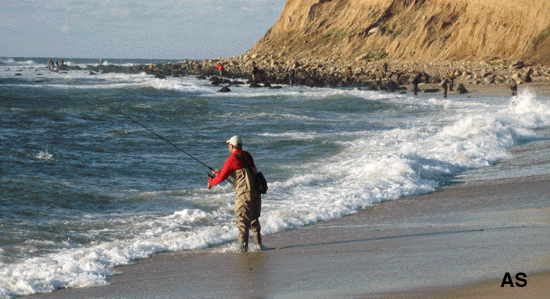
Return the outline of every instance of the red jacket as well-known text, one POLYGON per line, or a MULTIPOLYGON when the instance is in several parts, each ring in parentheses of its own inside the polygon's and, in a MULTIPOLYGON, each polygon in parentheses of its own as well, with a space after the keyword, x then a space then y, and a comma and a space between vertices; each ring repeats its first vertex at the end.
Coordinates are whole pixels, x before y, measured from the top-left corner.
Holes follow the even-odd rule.
POLYGON ((216 69, 223 71, 223 66, 220 64, 219 63, 216 67, 216 69))
POLYGON ((222 182, 225 180, 236 170, 247 167, 251 167, 254 163, 252 156, 247 152, 242 150, 237 150, 232 153, 230 157, 227 158, 225 162, 223 167, 220 172, 217 176, 209 180, 209 186, 213 186, 222 182), (235 157, 236 154, 241 156, 245 158, 250 156, 251 165, 245 165, 245 163, 242 159, 235 157))

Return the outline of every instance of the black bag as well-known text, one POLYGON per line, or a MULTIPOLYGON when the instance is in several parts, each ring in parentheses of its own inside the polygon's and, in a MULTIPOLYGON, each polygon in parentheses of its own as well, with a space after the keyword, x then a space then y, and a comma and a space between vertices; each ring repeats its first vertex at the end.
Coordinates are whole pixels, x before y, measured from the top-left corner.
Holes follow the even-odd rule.
POLYGON ((261 172, 258 172, 255 176, 255 188, 258 193, 262 194, 266 194, 268 188, 266 179, 265 178, 261 172))
MULTIPOLYGON (((266 194, 268 188, 266 179, 265 178, 261 172, 257 172, 255 176, 254 177, 253 187, 257 193, 262 194, 266 194)), ((249 159, 242 156, 238 154, 233 155, 242 160, 245 164, 250 166, 251 167, 255 167, 254 163, 249 159)))

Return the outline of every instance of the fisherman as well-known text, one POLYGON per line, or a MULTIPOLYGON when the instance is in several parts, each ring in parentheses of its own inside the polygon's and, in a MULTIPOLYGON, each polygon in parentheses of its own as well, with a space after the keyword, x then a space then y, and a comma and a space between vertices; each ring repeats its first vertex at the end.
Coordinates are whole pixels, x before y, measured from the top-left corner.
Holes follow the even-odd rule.
POLYGON ((413 83, 414 95, 417 95, 419 90, 418 86, 420 82, 420 76, 418 73, 414 78, 412 82, 413 83))
POLYGON ((217 169, 211 172, 216 176, 208 181, 207 186, 209 190, 213 186, 222 182, 231 176, 233 185, 236 195, 235 205, 236 223, 239 231, 238 244, 240 252, 246 252, 248 249, 249 230, 252 230, 255 243, 263 250, 267 249, 262 245, 261 230, 259 219, 261 211, 261 195, 254 189, 254 177, 257 171, 254 161, 250 153, 242 150, 242 139, 238 136, 232 136, 227 142, 229 145, 229 150, 231 154, 226 160, 222 169, 217 169))
POLYGON ((449 91, 453 91, 454 89, 454 83, 456 75, 456 70, 452 70, 452 71, 449 76, 450 78, 450 80, 449 91))
POLYGON ((510 79, 508 86, 510 89, 512 93, 512 96, 516 96, 517 94, 518 87, 516 81, 514 79, 510 79))
POLYGON ((223 79, 223 75, 224 71, 223 65, 220 63, 218 63, 216 67, 214 68, 218 70, 220 75, 220 79, 223 79))
POLYGON ((344 76, 346 80, 350 78, 353 74, 351 66, 348 66, 346 70, 343 75, 344 76))
POLYGON ((297 69, 293 68, 290 70, 289 77, 289 83, 292 87, 294 84, 294 83, 296 75, 296 70, 297 69))
POLYGON ((252 79, 253 83, 257 83, 256 82, 258 78, 257 77, 258 73, 258 69, 255 63, 253 63, 252 66, 251 75, 252 73, 252 79))
POLYGON ((443 79, 440 84, 440 86, 442 86, 444 90, 444 98, 447 98, 448 88, 449 81, 447 79, 443 79))

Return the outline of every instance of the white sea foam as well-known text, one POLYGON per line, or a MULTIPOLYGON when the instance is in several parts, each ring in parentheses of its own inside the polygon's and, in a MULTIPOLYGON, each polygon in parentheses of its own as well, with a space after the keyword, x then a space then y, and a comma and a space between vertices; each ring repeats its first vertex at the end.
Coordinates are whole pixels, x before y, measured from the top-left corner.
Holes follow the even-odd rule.
MULTIPOLYGON (((332 155, 322 157, 313 162, 279 166, 286 176, 276 180, 269 178, 269 192, 263 199, 262 229, 265 234, 296 228, 319 221, 348 215, 369 206, 408 195, 421 194, 435 190, 445 179, 467 169, 487 166, 510 155, 509 150, 520 140, 534 136, 534 129, 550 125, 550 107, 529 91, 524 91, 505 105, 489 105, 471 100, 452 101, 429 98, 422 101, 412 97, 356 90, 324 89, 297 87, 275 91, 250 89, 243 86, 236 94, 249 97, 277 95, 288 101, 299 101, 303 98, 318 99, 334 96, 349 95, 369 102, 378 101, 403 109, 421 106, 430 108, 425 117, 406 119, 388 119, 387 122, 408 122, 387 130, 358 130, 350 132, 321 133, 313 131, 290 131, 260 132, 257 136, 275 139, 303 140, 334 139, 343 149, 332 155)), ((105 231, 121 237, 84 245, 67 242, 56 251, 36 257, 30 256, 15 263, 0 264, 0 297, 11 297, 51 291, 63 286, 78 287, 106 284, 106 276, 114 274, 110 267, 129 263, 134 259, 147 257, 154 253, 166 251, 198 250, 225 243, 217 252, 236 251, 235 240, 238 234, 233 211, 234 192, 227 183, 208 191, 192 190, 157 192, 140 192, 134 189, 126 192, 137 193, 138 200, 153 200, 157 197, 169 196, 182 198, 189 206, 161 216, 153 214, 133 215, 109 215, 117 220, 117 225, 101 226, 105 231)), ((163 80, 144 75, 104 74, 102 79, 108 82, 103 88, 149 87, 165 90, 196 92, 211 97, 229 97, 215 92, 216 88, 198 80, 170 78, 163 80)), ((267 111, 259 113, 262 118, 275 117, 281 119, 316 121, 315 117, 291 113, 279 113, 267 111)), ((94 214, 81 219, 83 226, 98 220, 94 214)), ((74 73, 72 79, 87 77, 87 72, 74 73)), ((25 245, 38 247, 40 240, 25 245)), ((114 224, 108 219, 100 219, 107 224, 114 224)), ((237 118, 248 118, 241 113, 237 118)))
POLYGON ((52 154, 48 153, 48 151, 46 150, 42 151, 42 150, 34 157, 41 160, 45 160, 47 161, 52 160, 53 156, 52 154))

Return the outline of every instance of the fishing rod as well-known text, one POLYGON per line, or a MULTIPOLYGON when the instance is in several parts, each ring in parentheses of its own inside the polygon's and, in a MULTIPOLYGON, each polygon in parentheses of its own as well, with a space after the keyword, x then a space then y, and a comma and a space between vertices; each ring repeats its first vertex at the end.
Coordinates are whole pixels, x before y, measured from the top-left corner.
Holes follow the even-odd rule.
POLYGON ((174 147, 185 154, 201 164, 207 168, 212 171, 214 171, 214 169, 204 163, 182 149, 162 136, 158 134, 151 129, 137 121, 127 114, 120 110, 110 105, 104 101, 98 98, 96 99, 98 100, 116 112, 126 117, 132 121, 132 122, 137 124, 156 136, 174 147))

